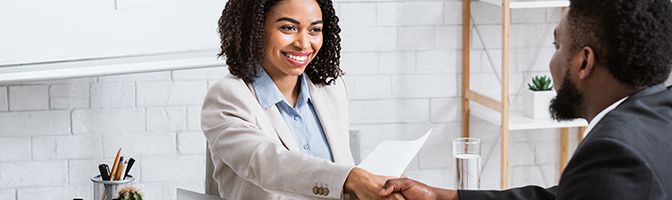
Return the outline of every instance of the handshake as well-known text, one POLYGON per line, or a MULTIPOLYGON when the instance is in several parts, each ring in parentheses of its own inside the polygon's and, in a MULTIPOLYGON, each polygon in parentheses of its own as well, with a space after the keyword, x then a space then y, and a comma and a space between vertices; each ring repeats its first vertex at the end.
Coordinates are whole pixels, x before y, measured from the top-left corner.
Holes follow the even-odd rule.
POLYGON ((361 168, 355 167, 351 171, 346 180, 344 187, 346 193, 354 194, 356 199, 365 200, 387 199, 392 200, 401 200, 405 199, 412 200, 457 200, 457 192, 454 190, 446 190, 428 186, 422 183, 406 178, 398 178, 375 175, 361 168))

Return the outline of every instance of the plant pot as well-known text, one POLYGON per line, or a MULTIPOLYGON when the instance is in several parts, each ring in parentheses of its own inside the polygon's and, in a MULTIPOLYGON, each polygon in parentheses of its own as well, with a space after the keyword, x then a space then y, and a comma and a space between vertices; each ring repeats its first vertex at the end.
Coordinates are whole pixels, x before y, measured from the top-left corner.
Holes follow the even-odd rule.
POLYGON ((526 90, 523 94, 523 114, 528 117, 535 118, 550 118, 549 107, 551 99, 556 96, 556 92, 552 90, 548 91, 536 91, 526 90))

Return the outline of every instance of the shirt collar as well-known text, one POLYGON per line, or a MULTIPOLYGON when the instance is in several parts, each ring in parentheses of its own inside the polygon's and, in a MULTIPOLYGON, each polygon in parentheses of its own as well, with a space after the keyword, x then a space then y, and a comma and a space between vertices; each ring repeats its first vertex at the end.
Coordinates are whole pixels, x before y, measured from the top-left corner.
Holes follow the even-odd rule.
MULTIPOLYGON (((257 72, 257 76, 254 80, 252 85, 253 85, 256 95, 263 109, 265 109, 282 101, 286 101, 284 97, 275 84, 271 78, 261 66, 259 66, 257 72)), ((300 90, 299 95, 297 102, 296 108, 300 108, 306 104, 310 98, 310 95, 308 89, 307 80, 305 74, 301 74, 299 77, 300 90)))
POLYGON ((596 115, 589 123, 589 124, 584 133, 584 137, 593 129, 596 124, 598 124, 601 119, 608 113, 614 109, 629 97, 630 96, 627 96, 617 101, 606 108, 596 115))

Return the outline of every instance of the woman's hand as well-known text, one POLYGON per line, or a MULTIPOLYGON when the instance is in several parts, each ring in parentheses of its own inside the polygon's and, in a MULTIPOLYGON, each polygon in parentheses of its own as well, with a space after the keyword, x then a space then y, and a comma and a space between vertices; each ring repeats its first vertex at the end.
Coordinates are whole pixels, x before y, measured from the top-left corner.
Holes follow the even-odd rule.
POLYGON ((406 199, 421 200, 456 200, 458 199, 456 191, 450 190, 443 190, 425 185, 425 184, 406 178, 402 178, 398 179, 393 179, 387 180, 383 187, 379 192, 380 197, 385 197, 396 192, 401 192, 406 199))
MULTIPOLYGON (((378 192, 379 192, 387 179, 393 177, 390 177, 375 175, 361 168, 355 167, 349 173, 344 186, 345 192, 352 193, 356 195, 357 199, 364 200, 375 200, 384 199, 383 197, 379 196, 378 192)), ((388 196, 387 199, 397 200, 401 200, 405 199, 400 193, 394 193, 388 196)))

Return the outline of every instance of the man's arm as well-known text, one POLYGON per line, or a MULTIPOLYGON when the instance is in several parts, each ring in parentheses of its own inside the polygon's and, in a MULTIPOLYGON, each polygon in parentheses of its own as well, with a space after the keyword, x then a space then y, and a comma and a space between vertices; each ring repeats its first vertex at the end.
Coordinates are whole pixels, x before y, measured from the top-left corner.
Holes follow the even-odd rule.
POLYGON ((526 199, 533 200, 558 199, 562 200, 597 199, 648 199, 649 195, 656 194, 655 190, 659 188, 656 181, 647 165, 635 151, 621 142, 611 139, 600 139, 591 141, 583 145, 581 149, 577 150, 561 178, 559 186, 546 189, 536 186, 529 186, 500 191, 457 191, 434 188, 412 180, 398 179, 388 181, 379 195, 383 196, 395 191, 421 199, 430 199, 469 200, 473 199, 498 200, 507 200, 526 199))

